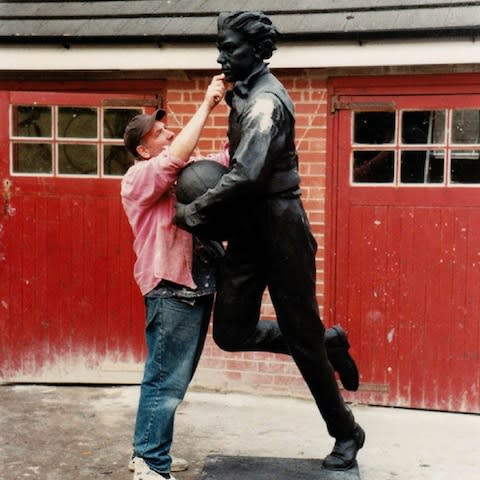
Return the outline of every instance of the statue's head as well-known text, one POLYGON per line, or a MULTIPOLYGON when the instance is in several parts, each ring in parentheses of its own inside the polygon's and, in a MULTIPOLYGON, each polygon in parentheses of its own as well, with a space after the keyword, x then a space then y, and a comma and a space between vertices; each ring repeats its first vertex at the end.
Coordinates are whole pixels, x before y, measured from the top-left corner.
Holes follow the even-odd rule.
POLYGON ((248 12, 221 13, 218 18, 218 28, 217 45, 219 52, 217 62, 221 64, 222 70, 225 74, 227 81, 237 81, 246 79, 256 67, 272 56, 275 46, 275 42, 278 31, 269 18, 261 12, 248 12))

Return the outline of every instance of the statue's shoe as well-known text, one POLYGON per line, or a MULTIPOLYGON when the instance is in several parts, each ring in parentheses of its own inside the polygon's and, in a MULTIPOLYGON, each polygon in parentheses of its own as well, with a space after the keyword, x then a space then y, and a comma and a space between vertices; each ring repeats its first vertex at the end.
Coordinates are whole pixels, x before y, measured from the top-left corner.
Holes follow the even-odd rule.
POLYGON ((331 453, 323 460, 323 467, 329 470, 333 470, 342 471, 351 469, 355 464, 357 453, 363 447, 365 440, 365 433, 361 427, 356 423, 354 429, 349 437, 342 439, 336 439, 334 447, 331 453))
POLYGON ((346 390, 354 391, 358 390, 359 384, 359 372, 356 364, 349 352, 350 344, 349 344, 347 335, 343 328, 340 325, 336 325, 327 329, 325 333, 325 343, 328 359, 334 370, 338 373, 342 384, 346 390))

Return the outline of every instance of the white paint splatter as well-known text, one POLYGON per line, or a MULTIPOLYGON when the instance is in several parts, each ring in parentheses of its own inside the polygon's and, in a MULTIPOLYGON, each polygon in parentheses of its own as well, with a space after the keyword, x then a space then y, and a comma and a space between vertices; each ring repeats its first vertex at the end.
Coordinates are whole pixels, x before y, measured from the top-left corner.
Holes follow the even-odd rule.
POLYGON ((383 315, 379 310, 371 310, 366 314, 367 321, 374 323, 376 323, 382 321, 383 315))
POLYGON ((387 341, 390 343, 392 343, 394 337, 395 331, 395 329, 393 328, 388 332, 387 337, 387 341))
POLYGON ((259 123, 260 132, 264 132, 272 128, 273 122, 273 118, 274 105, 272 99, 261 98, 256 101, 252 110, 250 114, 253 118, 256 118, 259 123))

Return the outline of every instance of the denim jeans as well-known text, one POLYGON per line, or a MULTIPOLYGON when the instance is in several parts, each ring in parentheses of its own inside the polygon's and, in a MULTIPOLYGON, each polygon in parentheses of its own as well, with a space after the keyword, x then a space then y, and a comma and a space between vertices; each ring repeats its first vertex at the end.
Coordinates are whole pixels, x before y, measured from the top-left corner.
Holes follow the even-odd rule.
POLYGON ((175 298, 145 298, 146 316, 146 334, 147 356, 141 388, 134 435, 134 456, 142 457, 151 469, 160 473, 169 472, 171 464, 170 450, 173 437, 174 416, 177 407, 183 399, 190 381, 194 373, 202 351, 209 322, 213 297, 209 296, 196 298, 194 304, 175 298))

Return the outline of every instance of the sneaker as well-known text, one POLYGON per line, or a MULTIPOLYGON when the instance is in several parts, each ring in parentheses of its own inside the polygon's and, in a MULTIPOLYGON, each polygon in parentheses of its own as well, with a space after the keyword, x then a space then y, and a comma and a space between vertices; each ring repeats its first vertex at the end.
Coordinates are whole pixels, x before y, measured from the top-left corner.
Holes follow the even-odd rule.
POLYGON ((150 468, 142 458, 136 456, 134 464, 134 473, 133 480, 176 480, 174 476, 169 473, 163 473, 165 474, 158 473, 150 469, 150 468))
MULTIPOLYGON (((172 455, 171 472, 179 472, 187 470, 189 468, 189 464, 188 461, 182 458, 178 457, 176 457, 172 455)), ((137 457, 132 457, 129 462, 128 465, 128 469, 133 472, 135 468, 135 462, 137 457)))

